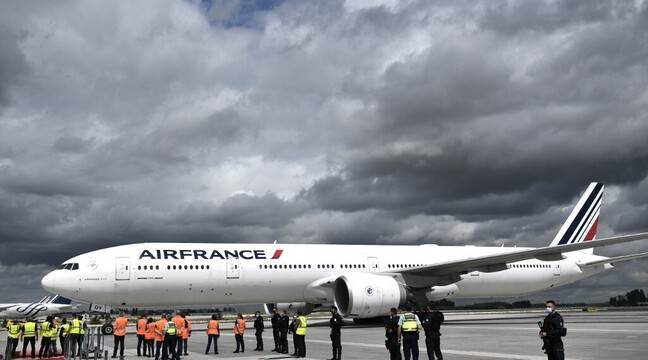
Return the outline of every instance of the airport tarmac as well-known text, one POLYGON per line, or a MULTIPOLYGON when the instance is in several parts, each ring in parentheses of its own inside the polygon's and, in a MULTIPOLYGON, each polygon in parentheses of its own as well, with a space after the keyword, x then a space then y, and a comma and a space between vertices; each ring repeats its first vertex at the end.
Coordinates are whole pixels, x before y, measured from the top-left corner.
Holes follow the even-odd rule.
MULTIPOLYGON (((536 323, 540 319, 537 314, 507 314, 496 318, 491 314, 486 317, 474 316, 463 317, 450 320, 442 328, 442 348, 446 359, 507 359, 534 360, 547 359, 540 350, 541 344, 536 323)), ((567 312, 563 314, 568 332, 565 342, 567 359, 593 360, 598 359, 645 359, 648 352, 648 311, 634 312, 609 311, 594 313, 567 312)), ((189 341, 189 356, 182 359, 202 360, 222 358, 235 359, 286 359, 292 357, 271 352, 273 342, 270 328, 264 334, 265 352, 255 352, 254 330, 248 329, 245 336, 246 353, 234 355, 235 343, 229 324, 222 324, 223 334, 219 341, 219 355, 204 355, 206 340, 203 324, 197 324, 189 341)), ((343 359, 372 359, 389 358, 384 346, 384 329, 378 325, 351 325, 343 328, 343 359)), ((331 351, 328 327, 326 321, 311 321, 307 336, 307 359, 331 359, 331 351)), ((126 359, 137 359, 135 348, 136 340, 135 335, 129 335, 126 341, 126 359)), ((426 358, 424 340, 419 341, 422 359, 426 358)), ((291 337, 289 335, 289 348, 293 350, 291 337)), ((113 340, 110 336, 105 344, 110 345, 113 340)), ((2 348, 6 338, 3 333, 2 348)))

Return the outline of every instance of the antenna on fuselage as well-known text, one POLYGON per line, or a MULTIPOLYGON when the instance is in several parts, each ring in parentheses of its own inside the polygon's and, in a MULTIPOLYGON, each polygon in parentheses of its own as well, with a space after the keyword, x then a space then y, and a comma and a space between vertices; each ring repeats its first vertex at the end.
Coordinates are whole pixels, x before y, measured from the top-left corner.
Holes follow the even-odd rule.
POLYGON ((273 244, 277 244, 278 240, 274 240, 273 244))

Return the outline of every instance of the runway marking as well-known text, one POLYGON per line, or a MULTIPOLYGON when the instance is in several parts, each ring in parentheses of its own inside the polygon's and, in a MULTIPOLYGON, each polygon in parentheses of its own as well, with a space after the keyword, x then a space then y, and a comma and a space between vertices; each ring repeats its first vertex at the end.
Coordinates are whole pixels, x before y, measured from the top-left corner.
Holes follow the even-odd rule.
MULTIPOLYGON (((491 352, 469 351, 460 350, 442 349, 442 352, 448 354, 488 358, 508 359, 513 360, 545 360, 547 356, 539 356, 515 354, 495 353, 491 352)), ((351 342, 342 341, 342 346, 349 346, 371 348, 378 348, 385 349, 384 344, 375 344, 351 342)), ((326 340, 308 339, 308 336, 305 341, 309 343, 331 344, 330 340, 326 340)), ((273 339, 273 336, 263 336, 264 339, 273 339)), ((233 334, 220 334, 222 335, 233 336, 233 334)), ((578 359, 571 359, 574 360, 580 360, 578 359)))
MULTIPOLYGON (((634 334, 639 333, 644 334, 648 334, 648 330, 632 329, 596 329, 576 328, 570 327, 566 323, 568 332, 588 332, 611 333, 632 333, 634 334)), ((539 331, 538 327, 501 327, 508 330, 524 330, 533 331, 537 333, 539 331)), ((484 328, 493 329, 489 326, 481 326, 477 325, 473 326, 453 326, 447 326, 447 328, 465 329, 469 329, 484 328)))

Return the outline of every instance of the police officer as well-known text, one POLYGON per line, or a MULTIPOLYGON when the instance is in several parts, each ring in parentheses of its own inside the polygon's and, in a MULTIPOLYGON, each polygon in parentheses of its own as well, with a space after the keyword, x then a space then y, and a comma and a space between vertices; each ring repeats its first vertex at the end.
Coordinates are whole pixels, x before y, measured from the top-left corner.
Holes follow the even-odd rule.
POLYGON ((284 354, 288 354, 288 342, 287 338, 290 325, 290 319, 285 309, 282 313, 279 320, 280 340, 280 352, 284 354))
POLYGON ((399 324, 400 318, 397 313, 397 308, 391 308, 390 312, 390 316, 386 319, 385 324, 385 345, 390 354, 390 360, 401 360, 400 343, 400 328, 399 324))
POLYGON ((259 311, 258 310, 255 314, 254 326, 255 330, 256 342, 256 346, 255 351, 263 351, 263 343, 262 334, 264 330, 264 322, 262 316, 261 316, 259 311))
POLYGON ((298 348, 297 355, 299 357, 305 357, 306 353, 306 346, 305 339, 307 328, 307 317, 300 310, 298 313, 296 325, 296 337, 298 345, 297 350, 298 348))
POLYGON ((432 310, 428 307, 422 320, 422 326, 425 332, 426 339, 425 340, 428 357, 429 360, 435 360, 435 355, 440 360, 444 360, 440 348, 440 327, 444 320, 444 315, 435 308, 432 310))
POLYGON ((162 354, 162 359, 167 359, 170 354, 170 360, 178 360, 179 357, 176 351, 177 345, 177 340, 178 330, 176 324, 172 321, 168 321, 165 325, 163 330, 164 334, 164 346, 162 354))
POLYGON ((330 336, 332 344, 332 360, 341 360, 341 328, 343 325, 343 318, 339 315, 337 307, 333 306, 331 309, 331 317, 329 325, 331 329, 330 336))
POLYGON ((281 344, 280 339, 281 339, 279 326, 280 316, 276 308, 273 308, 272 313, 271 321, 272 329, 274 344, 274 349, 271 351, 277 352, 281 352, 281 344))
POLYGON ((31 346, 31 358, 35 358, 36 353, 35 352, 35 344, 38 339, 37 330, 37 324, 29 317, 26 322, 22 325, 21 338, 23 342, 22 355, 24 357, 26 357, 26 352, 28 344, 32 345, 31 346))
POLYGON ((402 339, 404 356, 405 360, 410 360, 411 357, 414 360, 418 360, 419 354, 418 342, 419 338, 419 330, 421 326, 421 322, 417 315, 411 312, 406 312, 399 318, 399 325, 401 328, 401 335, 402 339))
POLYGON ((561 338, 565 335, 564 322, 562 317, 556 310, 556 303, 552 300, 548 300, 545 305, 546 305, 545 316, 540 333, 540 336, 543 340, 548 360, 564 360, 564 345, 561 338))
POLYGON ((15 359, 16 350, 20 336, 20 332, 21 328, 20 324, 16 321, 9 321, 7 325, 8 339, 7 338, 8 343, 11 348, 11 357, 15 359))

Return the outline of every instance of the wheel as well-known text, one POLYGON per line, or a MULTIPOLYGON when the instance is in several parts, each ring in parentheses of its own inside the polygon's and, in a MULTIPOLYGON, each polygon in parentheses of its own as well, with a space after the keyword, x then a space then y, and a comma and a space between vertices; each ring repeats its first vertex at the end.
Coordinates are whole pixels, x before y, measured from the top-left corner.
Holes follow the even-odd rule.
POLYGON ((108 323, 106 324, 104 324, 101 329, 102 329, 103 336, 104 335, 112 335, 114 330, 112 324, 108 323))

